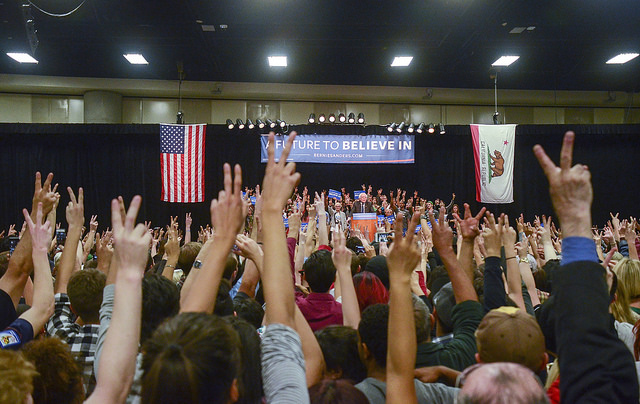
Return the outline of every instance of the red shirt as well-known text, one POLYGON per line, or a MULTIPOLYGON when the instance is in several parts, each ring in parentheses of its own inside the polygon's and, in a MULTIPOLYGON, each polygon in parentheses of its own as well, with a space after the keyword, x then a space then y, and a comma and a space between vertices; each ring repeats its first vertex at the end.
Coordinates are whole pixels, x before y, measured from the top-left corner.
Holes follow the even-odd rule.
POLYGON ((296 302, 302 313, 305 318, 314 332, 330 325, 343 325, 343 321, 342 308, 340 303, 336 301, 332 295, 328 293, 310 293, 306 298, 300 293, 296 293, 296 302))

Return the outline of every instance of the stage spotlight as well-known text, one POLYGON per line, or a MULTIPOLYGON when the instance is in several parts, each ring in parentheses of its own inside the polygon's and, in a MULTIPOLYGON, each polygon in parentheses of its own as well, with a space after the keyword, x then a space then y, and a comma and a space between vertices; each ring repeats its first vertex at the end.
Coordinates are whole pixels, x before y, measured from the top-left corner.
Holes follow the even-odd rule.
POLYGON ((237 119, 236 124, 240 130, 244 129, 245 127, 245 125, 241 119, 237 119))
POLYGON ((402 122, 398 125, 396 129, 397 133, 402 133, 402 130, 403 132, 405 126, 405 122, 404 121, 402 122))
POLYGON ((425 129, 425 125, 423 121, 422 124, 421 122, 416 130, 417 133, 421 134, 423 133, 425 129))
POLYGON ((346 121, 346 116, 342 113, 340 113, 338 117, 339 122, 341 123, 345 123, 346 121))
POLYGON ((364 114, 363 113, 359 113, 358 116, 358 121, 357 119, 358 124, 364 124, 365 122, 364 114))
POLYGON ((320 116, 318 118, 318 122, 320 123, 324 123, 326 120, 326 116, 324 114, 320 114, 320 116))
POLYGON ((248 118, 246 123, 249 130, 254 129, 255 126, 253 122, 249 119, 248 118))
POLYGON ((413 133, 415 129, 415 125, 412 123, 411 123, 408 128, 407 131, 409 133, 413 133))
POLYGON ((256 123, 258 126, 258 128, 263 129, 265 127, 265 123, 261 120, 260 119, 256 119, 256 123))
POLYGON ((234 128, 234 124, 232 120, 231 119, 227 119, 226 122, 228 129, 231 130, 234 128))
POLYGON ((276 123, 277 123, 277 126, 281 127, 279 128, 284 128, 286 126, 286 122, 282 120, 277 120, 276 123))
POLYGON ((330 114, 328 118, 328 119, 330 123, 334 123, 336 120, 336 118, 334 114, 330 114))
POLYGON ((433 134, 435 132, 435 128, 433 123, 430 123, 428 127, 428 133, 433 134))
POLYGON ((266 118, 266 122, 270 129, 272 129, 276 128, 276 122, 271 121, 273 120, 267 119, 266 118))
POLYGON ((390 124, 389 124, 387 128, 388 132, 393 132, 395 129, 397 125, 395 124, 397 123, 392 123, 390 124))
POLYGON ((446 134, 445 133, 445 125, 444 127, 443 123, 439 123, 439 133, 442 135, 446 134))
POLYGON ((310 124, 316 123, 315 122, 316 118, 314 113, 312 113, 309 115, 308 122, 310 124))

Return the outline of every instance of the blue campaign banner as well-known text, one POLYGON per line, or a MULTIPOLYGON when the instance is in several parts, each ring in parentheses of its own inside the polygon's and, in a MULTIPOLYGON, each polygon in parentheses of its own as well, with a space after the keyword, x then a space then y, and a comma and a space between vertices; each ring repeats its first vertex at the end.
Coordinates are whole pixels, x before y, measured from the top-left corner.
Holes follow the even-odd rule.
POLYGON ((285 228, 288 228, 289 227, 288 218, 283 218, 283 220, 285 228))
POLYGON ((308 226, 308 222, 304 222, 302 223, 301 224, 301 230, 304 232, 306 232, 308 226))
POLYGON ((416 227, 415 231, 416 235, 421 229, 421 225, 419 223, 416 227))
POLYGON ((394 216, 387 216, 386 219, 389 224, 393 225, 395 219, 394 216))
POLYGON ((329 189, 328 194, 328 198, 333 198, 338 200, 342 200, 342 195, 340 191, 329 189))
POLYGON ((385 216, 383 215, 378 215, 377 218, 378 222, 378 226, 384 226, 385 216))
MULTIPOLYGON (((316 163, 371 164, 414 164, 415 135, 370 135, 366 136, 354 135, 333 135, 301 134, 296 136, 289 156, 287 161, 316 163)), ((275 135, 275 157, 277 162, 285 146, 289 135, 275 135)), ((261 135, 261 162, 265 164, 268 160, 267 152, 268 135, 261 135)))
POLYGON ((353 191, 354 197, 355 200, 356 198, 356 201, 359 197, 359 195, 365 193, 366 195, 366 192, 361 190, 355 190, 357 191, 353 191))
POLYGON ((255 196, 251 196, 250 199, 252 205, 255 205, 256 203, 256 198, 255 196))

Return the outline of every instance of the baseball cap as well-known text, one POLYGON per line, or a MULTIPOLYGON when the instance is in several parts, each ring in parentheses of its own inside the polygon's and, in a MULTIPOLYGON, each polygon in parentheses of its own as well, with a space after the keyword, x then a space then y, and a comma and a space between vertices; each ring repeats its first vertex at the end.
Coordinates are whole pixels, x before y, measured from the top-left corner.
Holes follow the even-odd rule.
POLYGON ((481 361, 486 363, 501 362, 507 362, 518 363, 527 367, 536 373, 539 369, 545 352, 544 337, 540 328, 534 317, 515 307, 502 306, 487 313, 479 325, 475 334, 477 342, 478 351, 481 361))

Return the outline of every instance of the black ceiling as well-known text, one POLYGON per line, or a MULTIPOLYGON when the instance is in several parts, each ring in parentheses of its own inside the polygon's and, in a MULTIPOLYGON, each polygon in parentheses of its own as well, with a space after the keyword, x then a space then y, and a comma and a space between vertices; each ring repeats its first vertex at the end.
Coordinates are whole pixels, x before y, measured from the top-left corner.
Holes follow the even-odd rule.
POLYGON ((33 0, 31 8, 39 42, 35 55, 38 65, 19 65, 3 53, 14 51, 29 51, 29 46, 21 9, 22 0, 0 0, 0 73, 16 74, 177 80, 176 62, 182 61, 187 80, 407 86, 426 87, 493 88, 489 72, 491 63, 501 55, 510 54, 520 55, 520 59, 498 74, 498 88, 526 89, 640 91, 640 57, 624 65, 605 65, 606 60, 622 52, 638 52, 640 48, 640 3, 636 0, 431 0, 427 1, 263 0, 147 0, 88 0, 71 16, 56 18, 40 12, 34 6, 53 13, 65 13, 77 7, 83 0, 33 0), (131 66, 121 55, 129 52, 141 52, 150 63, 145 66, 131 66), (271 54, 287 54, 289 67, 269 68, 266 57, 271 54), (407 68, 389 67, 394 55, 414 55, 413 63, 407 68), (536 29, 518 34, 509 34, 513 27, 532 27, 536 29), (215 32, 203 32, 201 25, 214 25, 215 32))

